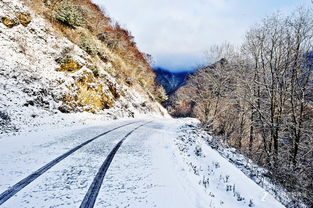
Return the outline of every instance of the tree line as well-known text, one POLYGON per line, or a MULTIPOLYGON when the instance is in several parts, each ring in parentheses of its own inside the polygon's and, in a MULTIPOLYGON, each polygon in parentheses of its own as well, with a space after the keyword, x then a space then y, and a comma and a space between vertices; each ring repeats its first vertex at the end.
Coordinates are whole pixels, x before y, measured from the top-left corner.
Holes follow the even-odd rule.
POLYGON ((302 201, 313 207, 313 71, 313 19, 312 10, 300 8, 288 16, 276 13, 266 18, 258 24, 250 28, 241 47, 237 48, 227 43, 210 48, 207 53, 208 59, 216 64, 201 68, 193 75, 189 77, 188 84, 180 89, 170 98, 168 109, 173 115, 180 116, 190 115, 199 118, 208 131, 212 132, 216 137, 236 148, 261 166, 270 170, 271 176, 275 182, 281 184, 292 194, 295 208, 298 202, 302 201))

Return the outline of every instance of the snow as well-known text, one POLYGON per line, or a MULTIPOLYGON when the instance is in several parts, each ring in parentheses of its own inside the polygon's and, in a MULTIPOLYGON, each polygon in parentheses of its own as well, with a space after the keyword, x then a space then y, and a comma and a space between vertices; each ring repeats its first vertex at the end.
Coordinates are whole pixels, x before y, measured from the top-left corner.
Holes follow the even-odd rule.
MULTIPOLYGON (((194 126, 198 121, 191 119, 158 119, 138 129, 127 138, 115 156, 108 170, 96 201, 95 207, 132 207, 136 208, 157 207, 174 207, 193 208, 224 207, 239 208, 252 206, 259 208, 279 208, 284 206, 271 195, 259 186, 219 153, 208 145, 206 135, 199 131, 194 131, 194 126), (235 191, 226 191, 227 185, 235 187, 235 191), (243 200, 237 201, 242 196, 243 200)), ((2 205, 7 208, 20 207, 63 207, 78 207, 83 199, 98 170, 111 150, 128 132, 150 119, 108 121, 91 125, 74 126, 69 128, 57 129, 28 133, 23 135, 7 137, 0 140, 0 193, 13 185, 53 159, 79 144, 105 131, 130 122, 137 122, 116 130, 92 142, 71 155, 53 167, 22 190, 2 205)))

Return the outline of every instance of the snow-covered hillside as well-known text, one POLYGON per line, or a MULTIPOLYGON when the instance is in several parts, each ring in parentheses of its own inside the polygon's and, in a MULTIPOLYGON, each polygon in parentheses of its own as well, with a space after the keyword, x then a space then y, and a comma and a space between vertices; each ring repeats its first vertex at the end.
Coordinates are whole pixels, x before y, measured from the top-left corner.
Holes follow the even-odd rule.
POLYGON ((161 105, 153 101, 148 94, 133 87, 129 87, 118 81, 108 72, 113 68, 112 63, 97 62, 98 72, 93 71, 95 66, 91 64, 92 57, 79 47, 70 41, 53 28, 50 22, 39 15, 19 0, 0 0, 0 7, 0 107, 0 133, 24 130, 28 127, 40 126, 44 124, 55 125, 60 124, 65 125, 88 118, 92 120, 97 117, 113 119, 123 117, 137 117, 143 114, 158 116, 167 116, 166 112, 161 105), (80 70, 61 71, 60 59, 69 58, 71 64, 80 70), (81 113, 86 110, 90 113, 81 113), (27 22, 23 24, 26 18, 27 22))
POLYGON ((87 193, 102 164, 106 162, 112 150, 122 139, 126 138, 115 155, 102 181, 98 179, 97 183, 102 185, 97 191, 94 207, 128 207, 139 208, 156 207, 163 208, 170 207, 193 208, 242 208, 246 207, 267 208, 281 208, 285 207, 270 194, 258 185, 206 143, 208 136, 195 128, 197 121, 188 119, 177 120, 171 119, 160 119, 152 121, 144 118, 144 120, 126 120, 111 122, 98 123, 98 125, 78 126, 74 128, 52 129, 48 131, 33 133, 7 138, 0 139, 0 192, 3 192, 38 169, 35 179, 15 194, 3 200, 4 195, 0 193, 0 202, 4 208, 26 207, 59 207, 66 208, 79 207, 82 203, 84 198, 89 197, 87 193), (98 135, 102 135, 64 158, 56 161, 54 159, 80 144, 98 135), (54 165, 42 172, 52 159, 54 165), (104 135, 109 130, 113 130, 104 135))
MULTIPOLYGON (((248 205, 248 207, 284 207, 283 205, 279 205, 274 201, 278 200, 287 207, 292 207, 292 200, 285 189, 276 185, 267 177, 268 171, 260 167, 244 156, 236 151, 236 149, 228 147, 219 141, 214 139, 203 130, 198 124, 198 120, 183 119, 186 123, 178 128, 178 135, 174 143, 177 147, 181 160, 187 165, 189 170, 199 182, 205 192, 209 194, 211 198, 210 207, 244 207, 248 205)), ((302 204, 301 206, 306 207, 302 204)))

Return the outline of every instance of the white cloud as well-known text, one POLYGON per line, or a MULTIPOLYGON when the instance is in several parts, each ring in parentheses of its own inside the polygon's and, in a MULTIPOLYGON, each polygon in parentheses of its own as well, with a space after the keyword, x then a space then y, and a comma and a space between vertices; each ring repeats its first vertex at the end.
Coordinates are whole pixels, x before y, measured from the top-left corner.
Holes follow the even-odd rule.
POLYGON ((210 45, 221 43, 226 41, 235 44, 240 44, 244 37, 245 31, 253 24, 259 21, 265 16, 279 9, 288 9, 305 2, 308 6, 310 0, 207 0, 94 0, 95 3, 105 7, 109 15, 115 19, 132 32, 139 47, 142 51, 152 54, 156 60, 158 64, 174 69, 177 68, 187 68, 191 66, 196 62, 201 62, 203 51, 207 49, 210 45))

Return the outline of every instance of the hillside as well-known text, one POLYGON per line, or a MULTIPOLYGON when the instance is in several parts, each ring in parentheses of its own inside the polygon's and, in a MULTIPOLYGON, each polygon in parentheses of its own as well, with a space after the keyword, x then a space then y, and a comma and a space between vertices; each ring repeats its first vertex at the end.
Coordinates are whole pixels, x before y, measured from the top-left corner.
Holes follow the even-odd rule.
POLYGON ((157 101, 162 90, 155 82, 155 75, 149 64, 148 56, 140 52, 136 47, 134 39, 129 32, 110 20, 100 9, 89 0, 72 1, 68 0, 38 0, 34 1, 22 0, 1 0, 0 5, 0 105, 0 134, 24 130, 28 127, 35 127, 50 124, 63 126, 75 122, 98 119, 111 119, 125 117, 137 117, 142 115, 167 116, 166 112, 157 101))

